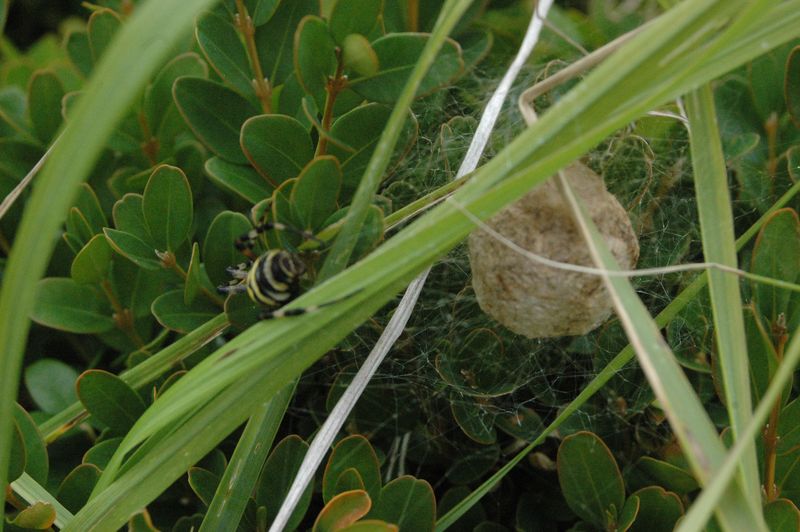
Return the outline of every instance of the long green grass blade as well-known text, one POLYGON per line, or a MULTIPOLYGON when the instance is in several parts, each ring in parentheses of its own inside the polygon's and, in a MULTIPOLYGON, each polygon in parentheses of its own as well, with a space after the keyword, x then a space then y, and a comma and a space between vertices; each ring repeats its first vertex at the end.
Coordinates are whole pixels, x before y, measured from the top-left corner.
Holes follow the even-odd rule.
MULTIPOLYGON (((717 122, 713 93, 708 84, 686 96, 686 105, 689 121, 690 139, 701 234, 705 260, 733 267, 737 267, 733 216, 725 162, 717 122)), ((750 393, 750 375, 738 278, 713 269, 709 274, 709 288, 717 349, 717 360, 720 370, 732 434, 736 439, 751 418, 752 404, 750 393)), ((743 485, 753 500, 760 499, 759 479, 755 449, 751 449, 741 463, 743 485)))
POLYGON ((68 532, 83 532, 89 530, 116 530, 125 523, 134 512, 143 507, 159 495, 192 465, 198 461, 217 445, 221 435, 229 434, 244 421, 247 414, 269 403, 260 395, 250 391, 259 384, 259 375, 242 379, 241 386, 234 386, 207 402, 206 408, 200 409, 187 418, 185 422, 172 427, 168 427, 154 438, 155 443, 150 445, 147 453, 137 457, 138 461, 135 466, 123 472, 119 479, 104 491, 102 499, 98 497, 90 500, 64 529, 68 532))
MULTIPOLYGON (((602 280, 610 293, 616 312, 637 355, 637 359, 665 413, 695 476, 701 484, 706 484, 722 464, 725 454, 725 449, 699 398, 663 338, 657 325, 650 316, 628 279, 605 275, 602 280)), ((725 530, 738 530, 767 531, 760 510, 760 501, 747 498, 740 485, 736 483, 730 486, 724 499, 716 510, 720 522, 725 530)), ((559 178, 558 183, 562 192, 572 208, 593 260, 598 266, 607 270, 619 270, 618 266, 607 245, 565 179, 559 178)))
POLYGON ((10 484, 13 491, 29 504, 32 505, 37 502, 44 502, 51 505, 54 508, 56 515, 55 525, 61 528, 74 517, 67 509, 63 507, 59 501, 42 486, 26 473, 23 473, 21 477, 10 484))
POLYGON ((294 394, 296 382, 278 392, 269 403, 259 406, 248 421, 206 513, 199 532, 213 532, 236 531, 271 448, 279 427, 290 401, 294 394))
POLYGON ((703 490, 678 526, 677 532, 692 532, 702 530, 713 512, 739 467, 739 463, 745 453, 749 452, 754 448, 754 444, 768 419, 771 411, 783 391, 792 378, 795 370, 800 360, 800 334, 795 333, 785 352, 785 357, 774 376, 747 426, 729 452, 721 468, 711 481, 703 490))
POLYGON ((62 222, 80 184, 88 175, 114 127, 137 96, 150 76, 171 51, 174 44, 188 32, 195 16, 215 0, 151 0, 141 4, 102 58, 76 107, 74 114, 50 156, 27 205, 5 270, 0 298, 0 487, 6 484, 13 401, 16 397, 21 360, 30 323, 28 317, 33 307, 36 283, 43 273, 54 246, 58 227, 62 222))

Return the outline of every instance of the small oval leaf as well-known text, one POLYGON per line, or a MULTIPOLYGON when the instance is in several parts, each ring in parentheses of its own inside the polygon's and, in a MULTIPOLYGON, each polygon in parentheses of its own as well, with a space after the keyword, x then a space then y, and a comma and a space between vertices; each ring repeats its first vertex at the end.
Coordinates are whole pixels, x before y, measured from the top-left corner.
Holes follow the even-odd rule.
POLYGON ((91 370, 84 372, 77 380, 77 394, 87 411, 96 419, 118 433, 126 433, 146 409, 146 405, 140 396, 126 383, 114 374, 100 370, 91 370))
POLYGON ((208 12, 198 20, 196 27, 196 35, 197 41, 202 51, 219 76, 245 98, 252 100, 255 96, 252 81, 253 77, 247 54, 237 29, 231 21, 213 12, 208 12))
POLYGON ((100 333, 108 331, 114 328, 115 322, 110 316, 110 311, 105 301, 91 288, 85 285, 80 285, 68 278, 47 278, 40 280, 37 284, 37 295, 31 317, 36 322, 46 326, 70 332, 85 334, 100 333))
POLYGON ((199 298, 189 305, 184 302, 184 291, 180 289, 168 292, 158 297, 152 304, 152 313, 162 326, 181 333, 188 333, 210 320, 220 313, 219 309, 203 298, 199 298))
POLYGON ((251 166, 239 165, 228 162, 218 157, 213 157, 205 162, 205 169, 212 181, 223 189, 235 194, 249 202, 255 204, 270 196, 274 188, 268 184, 266 180, 254 170, 251 166))
MULTIPOLYGON (((285 497, 288 492, 308 449, 308 444, 297 435, 290 435, 279 442, 272 451, 264 466, 258 482, 255 498, 257 505, 265 507, 270 524, 278 512, 285 497)), ((310 503, 314 485, 309 484, 297 504, 286 525, 286 530, 293 530, 300 524, 310 503)))
POLYGON ((344 527, 351 525, 368 513, 371 506, 371 502, 370 498, 365 491, 359 490, 345 492, 338 495, 329 501, 322 510, 315 521, 312 532, 334 532, 344 527))
POLYGON ((61 361, 53 359, 46 358, 37 361, 26 367, 24 378, 26 387, 37 406, 49 414, 55 414, 65 409, 77 400, 77 396, 75 392, 75 383, 78 377, 78 373, 72 367, 61 361))
POLYGON ((303 228, 314 233, 323 227, 324 222, 336 211, 342 177, 337 159, 332 156, 322 156, 314 159, 302 170, 291 192, 291 200, 303 228))
POLYGON ((156 168, 151 175, 144 192, 142 205, 145 222, 158 250, 166 250, 174 252, 187 238, 191 229, 193 214, 193 205, 192 194, 189 183, 183 171, 176 167, 165 165, 161 165, 156 168))
POLYGON ((313 157, 313 145, 309 134, 300 122, 290 117, 282 115, 261 115, 247 120, 241 130, 241 145, 247 158, 272 187, 277 187, 287 179, 296 177, 313 157))
POLYGON ((604 529, 614 523, 623 507, 625 498, 623 481, 617 464, 604 442, 595 434, 588 432, 578 432, 565 438, 560 445, 557 457, 558 476, 566 502, 576 515, 598 527, 604 529))
POLYGON ((245 257, 235 248, 235 240, 252 229, 250 221, 242 214, 229 211, 224 211, 216 216, 209 227, 208 231, 204 240, 202 254, 205 260, 206 273, 215 286, 226 284, 231 280, 231 276, 225 270, 245 261, 245 257))
POLYGON ((354 435, 343 439, 335 445, 328 460, 323 477, 323 499, 328 502, 334 497, 336 484, 341 474, 348 468, 354 468, 360 475, 366 490, 372 500, 378 500, 380 496, 381 483, 379 463, 374 450, 367 439, 359 435, 354 435))
POLYGON ((200 78, 183 77, 176 80, 173 89, 173 95, 178 108, 191 129, 200 140, 217 155, 233 163, 247 163, 246 159, 239 144, 240 129, 248 118, 257 114, 259 110, 246 99, 234 91, 218 83, 200 78))
POLYGON ((74 281, 80 284, 98 284, 107 279, 109 274, 113 254, 112 249, 104 235, 99 234, 94 236, 81 250, 76 256, 71 266, 71 276, 74 281))
POLYGON ((393 480, 382 488, 378 505, 367 515, 371 519, 377 519, 398 525, 400 530, 409 530, 424 532, 433 530, 436 516, 436 503, 432 487, 425 481, 409 476, 402 476, 393 480))

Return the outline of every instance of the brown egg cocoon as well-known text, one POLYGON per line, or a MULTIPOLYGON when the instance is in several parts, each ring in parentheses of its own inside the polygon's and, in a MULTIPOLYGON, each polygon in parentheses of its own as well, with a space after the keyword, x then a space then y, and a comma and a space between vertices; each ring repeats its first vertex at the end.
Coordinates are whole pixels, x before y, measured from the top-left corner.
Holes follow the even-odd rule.
MULTIPOLYGON (((479 228, 472 232, 469 238, 469 255, 473 278, 472 282, 481 310, 512 331, 530 338, 555 337, 587 334, 607 320, 613 310, 610 297, 599 276, 573 272, 546 266, 512 249, 491 234, 479 228)), ((589 252, 569 207, 552 178, 494 216, 487 222, 490 227, 525 250, 556 261, 593 267, 589 252)), ((562 172, 605 239, 621 269, 633 269, 639 254, 638 242, 627 213, 614 196, 607 191, 601 177, 581 163, 574 163, 562 172)))

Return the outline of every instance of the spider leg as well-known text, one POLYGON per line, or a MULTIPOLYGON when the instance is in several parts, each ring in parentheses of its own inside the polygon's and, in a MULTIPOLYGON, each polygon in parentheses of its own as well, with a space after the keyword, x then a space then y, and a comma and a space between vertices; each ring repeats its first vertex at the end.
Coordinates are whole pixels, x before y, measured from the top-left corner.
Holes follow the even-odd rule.
POLYGON ((235 283, 237 284, 221 285, 217 287, 218 292, 224 294, 233 294, 245 292, 247 289, 247 285, 244 283, 235 283))
POLYGON ((241 263, 234 267, 227 267, 226 269, 227 273, 231 275, 235 279, 246 279, 249 270, 251 265, 250 263, 241 263))
POLYGON ((311 232, 288 225, 276 222, 265 222, 254 227, 253 229, 237 238, 235 245, 238 250, 246 254, 254 248, 257 239, 259 235, 267 231, 274 229, 281 231, 287 231, 295 233, 307 240, 313 240, 321 244, 325 242, 315 237, 311 232))
POLYGON ((345 295, 339 298, 334 299, 321 304, 298 308, 285 309, 281 307, 275 310, 261 312, 259 317, 263 320, 276 319, 287 317, 293 317, 315 312, 323 308, 333 305, 349 298, 356 294, 361 290, 356 290, 345 295))

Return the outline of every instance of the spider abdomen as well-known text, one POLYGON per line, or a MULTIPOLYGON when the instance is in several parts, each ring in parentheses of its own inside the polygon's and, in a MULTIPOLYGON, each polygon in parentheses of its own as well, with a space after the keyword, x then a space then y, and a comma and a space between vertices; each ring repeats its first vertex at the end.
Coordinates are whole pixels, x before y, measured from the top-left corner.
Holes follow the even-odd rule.
POLYGON ((255 259, 249 271, 246 280, 247 291, 250 298, 255 301, 270 307, 280 307, 297 297, 299 290, 299 280, 305 270, 304 263, 295 255, 283 250, 271 250, 255 259))

